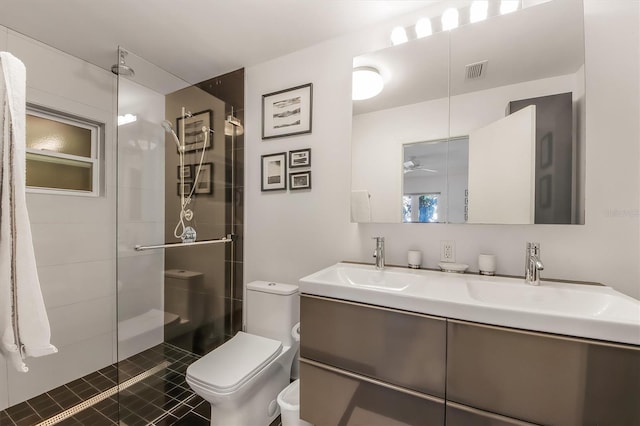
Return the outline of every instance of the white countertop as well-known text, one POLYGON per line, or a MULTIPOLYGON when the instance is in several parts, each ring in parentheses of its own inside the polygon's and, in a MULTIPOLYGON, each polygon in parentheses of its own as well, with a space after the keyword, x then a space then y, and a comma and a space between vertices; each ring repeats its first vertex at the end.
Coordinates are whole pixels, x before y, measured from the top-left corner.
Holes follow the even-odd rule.
POLYGON ((523 279, 460 274, 392 267, 379 271, 372 265, 338 263, 301 279, 299 290, 303 293, 353 301, 449 318, 515 328, 602 340, 612 342, 640 345, 640 301, 620 293, 609 287, 561 282, 541 281, 540 286, 532 286, 524 283, 523 279))

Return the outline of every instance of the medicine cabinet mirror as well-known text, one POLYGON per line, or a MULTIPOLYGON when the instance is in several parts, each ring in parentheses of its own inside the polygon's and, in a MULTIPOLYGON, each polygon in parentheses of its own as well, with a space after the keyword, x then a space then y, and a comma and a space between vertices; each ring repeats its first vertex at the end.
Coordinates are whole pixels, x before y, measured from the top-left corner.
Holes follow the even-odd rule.
MULTIPOLYGON (((354 67, 365 66, 377 68, 386 80, 382 93, 369 100, 353 101, 351 213, 353 222, 399 223, 409 222, 519 224, 584 224, 584 155, 585 104, 583 4, 581 0, 554 0, 475 23, 468 23, 449 31, 437 31, 432 35, 354 58, 354 67)), ((469 11, 468 7, 458 10, 461 17, 469 11)))

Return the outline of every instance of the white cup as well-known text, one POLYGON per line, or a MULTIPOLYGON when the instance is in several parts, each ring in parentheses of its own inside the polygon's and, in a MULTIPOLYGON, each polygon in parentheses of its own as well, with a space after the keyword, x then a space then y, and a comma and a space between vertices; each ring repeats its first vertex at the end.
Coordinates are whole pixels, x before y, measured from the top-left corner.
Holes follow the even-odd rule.
POLYGON ((422 255, 421 251, 415 250, 409 250, 408 253, 408 265, 409 267, 414 269, 418 269, 421 267, 422 255))
POLYGON ((495 275, 496 269, 497 259, 495 255, 487 254, 480 254, 478 258, 479 272, 483 275, 495 275))

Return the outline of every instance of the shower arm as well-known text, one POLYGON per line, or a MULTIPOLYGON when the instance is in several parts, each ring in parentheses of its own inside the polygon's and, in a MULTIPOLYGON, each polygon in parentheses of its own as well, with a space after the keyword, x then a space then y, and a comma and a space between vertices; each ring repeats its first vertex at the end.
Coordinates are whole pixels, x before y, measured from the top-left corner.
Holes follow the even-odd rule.
POLYGON ((172 248, 185 246, 204 245, 222 243, 226 243, 233 242, 235 235, 233 234, 227 234, 226 236, 219 239, 205 240, 187 243, 169 243, 165 244, 144 246, 138 245, 134 247, 135 251, 142 251, 155 249, 172 248))

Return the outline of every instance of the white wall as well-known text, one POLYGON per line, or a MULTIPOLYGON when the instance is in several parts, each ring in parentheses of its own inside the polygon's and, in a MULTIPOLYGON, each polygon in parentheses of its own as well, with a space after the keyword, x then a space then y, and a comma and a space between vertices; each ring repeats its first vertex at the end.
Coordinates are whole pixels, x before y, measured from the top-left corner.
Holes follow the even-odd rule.
POLYGON ((60 350, 57 354, 27 360, 30 371, 24 375, 6 367, 5 361, 0 356, 0 409, 15 404, 110 364, 114 361, 115 343, 115 213, 114 109, 115 79, 110 73, 0 26, 0 50, 8 50, 24 62, 27 70, 27 101, 105 124, 105 179, 102 196, 96 198, 92 197, 28 194, 27 201, 32 227, 36 259, 43 294, 52 330, 52 342, 60 350))
POLYGON ((352 51, 336 40, 246 69, 245 110, 245 203, 245 282, 261 279, 295 283, 302 276, 342 259, 353 257, 353 245, 357 240, 357 226, 349 223, 351 136, 351 105, 350 96, 352 51), (309 82, 313 82, 313 130, 311 134, 261 141, 261 95, 309 82), (312 148, 312 189, 308 191, 282 192, 261 192, 260 155, 304 148, 312 148))
POLYGON ((350 87, 352 57, 377 48, 392 25, 376 28, 373 35, 355 34, 326 42, 246 69, 246 227, 245 282, 257 279, 277 280, 294 283, 302 276, 341 260, 371 261, 372 235, 384 235, 387 239, 387 262, 405 265, 407 249, 421 249, 427 268, 438 264, 440 240, 455 240, 457 261, 470 264, 472 270, 477 270, 477 256, 480 252, 498 255, 498 273, 522 275, 524 246, 526 241, 540 241, 545 269, 543 276, 548 277, 602 282, 635 297, 640 297, 639 242, 639 141, 638 57, 638 2, 585 0, 587 109, 586 114, 586 225, 499 225, 349 224, 351 110, 350 87), (313 134, 265 141, 260 140, 260 95, 307 82, 314 83, 313 134), (260 155, 305 147, 313 148, 313 190, 303 193, 260 193, 260 155))

